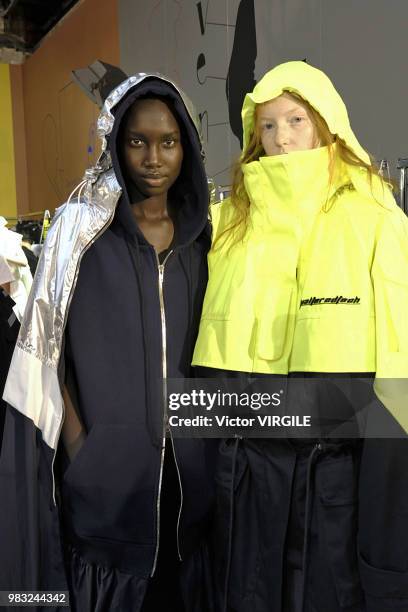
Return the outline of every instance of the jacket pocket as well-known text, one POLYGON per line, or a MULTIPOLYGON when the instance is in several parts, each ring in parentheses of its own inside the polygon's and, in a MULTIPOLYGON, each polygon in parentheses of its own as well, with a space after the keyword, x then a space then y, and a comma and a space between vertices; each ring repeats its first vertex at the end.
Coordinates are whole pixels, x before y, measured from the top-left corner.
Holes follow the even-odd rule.
POLYGON ((114 540, 120 540, 148 544, 154 541, 154 514, 159 465, 159 458, 155 450, 135 425, 113 425, 97 424, 91 428, 86 439, 74 459, 65 472, 62 485, 63 507, 64 516, 76 534, 85 537, 95 537, 114 540))
POLYGON ((264 360, 271 361, 280 359, 283 355, 293 314, 291 312, 291 304, 294 291, 292 287, 279 290, 271 290, 266 292, 260 310, 258 317, 257 350, 258 357, 264 360))
POLYGON ((333 578, 339 604, 343 607, 351 606, 361 601, 363 596, 358 569, 357 540, 357 467, 354 462, 352 455, 348 454, 335 459, 324 459, 316 466, 316 485, 319 498, 319 523, 321 523, 323 547, 333 578))
POLYGON ((401 605, 404 603, 406 607, 395 607, 396 610, 408 610, 408 572, 401 572, 381 569, 373 566, 368 563, 360 553, 359 560, 359 564, 361 579, 364 591, 369 596, 383 599, 390 598, 401 599, 401 605))

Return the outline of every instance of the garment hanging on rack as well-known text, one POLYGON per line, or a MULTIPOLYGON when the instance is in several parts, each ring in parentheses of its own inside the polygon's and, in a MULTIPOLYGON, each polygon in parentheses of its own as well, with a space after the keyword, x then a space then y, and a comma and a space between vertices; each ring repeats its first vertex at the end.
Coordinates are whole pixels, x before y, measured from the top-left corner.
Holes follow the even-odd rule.
POLYGON ((0 289, 0 453, 1 451, 6 404, 2 399, 3 392, 12 355, 17 338, 19 329, 19 324, 13 310, 14 302, 5 292, 0 289))
POLYGON ((3 281, 10 283, 9 288, 10 295, 15 303, 13 310, 19 321, 22 319, 32 283, 32 276, 29 268, 27 259, 22 248, 22 235, 11 231, 6 228, 6 220, 0 216, 0 255, 2 258, 2 267, 4 272, 5 267, 8 267, 9 281, 3 281))
POLYGON ((19 221, 32 219, 34 217, 39 217, 39 221, 40 220, 44 217, 45 213, 46 213, 50 214, 49 210, 42 210, 40 211, 24 213, 23 213, 16 216, 5 216, 4 218, 8 221, 19 221))

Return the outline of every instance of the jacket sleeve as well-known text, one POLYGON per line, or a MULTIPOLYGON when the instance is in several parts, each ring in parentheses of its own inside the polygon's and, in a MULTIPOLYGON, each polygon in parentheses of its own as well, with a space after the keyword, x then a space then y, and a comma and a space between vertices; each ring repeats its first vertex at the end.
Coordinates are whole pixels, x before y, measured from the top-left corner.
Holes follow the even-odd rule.
POLYGON ((372 267, 372 280, 374 292, 376 329, 376 377, 374 388, 377 396, 407 433, 408 431, 408 217, 397 207, 393 210, 387 210, 379 229, 372 267))
POLYGON ((375 300, 376 334, 376 375, 374 390, 379 401, 373 401, 367 414, 366 433, 361 460, 359 486, 359 534, 360 576, 365 595, 367 612, 400 612, 408 610, 408 374, 408 220, 400 209, 386 210, 379 230, 372 268, 372 278, 375 300))
POLYGON ((29 418, 8 406, 6 416, 0 465, 0 590, 67 590, 62 552, 58 511, 54 504, 51 468, 54 452, 42 439, 41 433, 29 418))

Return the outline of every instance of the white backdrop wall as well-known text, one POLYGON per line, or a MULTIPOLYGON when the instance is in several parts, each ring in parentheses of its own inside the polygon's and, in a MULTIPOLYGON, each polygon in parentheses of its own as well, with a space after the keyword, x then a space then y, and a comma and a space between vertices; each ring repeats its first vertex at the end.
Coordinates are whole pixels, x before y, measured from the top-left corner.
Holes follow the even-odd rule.
POLYGON ((200 114, 207 153, 207 172, 220 185, 229 184, 229 169, 231 162, 239 153, 239 114, 243 96, 267 70, 281 62, 296 59, 304 59, 328 73, 346 102, 353 127, 362 144, 378 159, 387 158, 393 168, 398 157, 408 157, 408 82, 406 64, 408 57, 408 0, 248 0, 119 0, 121 67, 129 74, 139 71, 159 71, 177 81, 195 103, 200 114))

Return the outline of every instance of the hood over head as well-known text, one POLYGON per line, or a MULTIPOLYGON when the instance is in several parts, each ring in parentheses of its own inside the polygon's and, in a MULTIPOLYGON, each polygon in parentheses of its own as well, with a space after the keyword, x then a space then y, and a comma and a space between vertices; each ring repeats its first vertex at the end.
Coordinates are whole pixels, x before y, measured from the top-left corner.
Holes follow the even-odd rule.
POLYGON ((254 115, 256 105, 266 102, 279 96, 285 92, 294 92, 308 102, 325 120, 331 133, 340 137, 346 143, 359 159, 366 163, 370 163, 369 156, 359 143, 351 128, 346 106, 329 78, 320 70, 302 61, 291 61, 277 66, 268 72, 264 76, 257 84, 252 92, 247 94, 244 100, 242 115, 244 135, 244 148, 248 143, 250 136, 254 129, 254 115))
POLYGON ((183 162, 179 177, 171 188, 169 194, 176 208, 176 228, 178 245, 186 244, 196 239, 206 227, 208 216, 208 188, 204 165, 204 157, 198 116, 191 102, 181 89, 168 79, 157 73, 140 73, 127 79, 112 91, 105 102, 98 120, 98 133, 102 140, 102 153, 98 165, 104 169, 113 167, 117 181, 122 191, 122 196, 118 203, 115 217, 128 233, 137 235, 141 242, 146 242, 136 223, 132 212, 125 180, 120 160, 120 145, 118 141, 120 134, 120 127, 127 111, 138 98, 158 98, 167 101, 180 127, 183 150, 183 162))
MULTIPOLYGON (((264 76, 257 84, 252 92, 247 94, 244 100, 242 112, 244 139, 244 147, 248 144, 250 137, 254 130, 255 109, 257 104, 261 104, 277 97, 285 92, 291 92, 295 93, 308 102, 325 120, 331 133, 340 137, 361 161, 367 164, 371 164, 370 157, 360 144, 351 128, 346 106, 329 78, 320 70, 302 61, 291 61, 277 66, 268 72, 264 76)), ((375 201, 388 209, 392 209, 396 206, 390 186, 374 173, 370 181, 367 170, 363 167, 342 164, 345 171, 341 177, 341 183, 349 183, 363 196, 375 201)))

